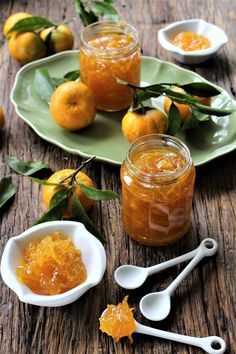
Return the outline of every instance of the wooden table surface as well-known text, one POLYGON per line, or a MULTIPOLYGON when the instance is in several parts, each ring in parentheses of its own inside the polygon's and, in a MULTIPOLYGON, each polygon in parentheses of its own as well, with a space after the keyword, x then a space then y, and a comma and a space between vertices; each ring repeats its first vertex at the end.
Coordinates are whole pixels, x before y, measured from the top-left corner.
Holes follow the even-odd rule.
MULTIPOLYGON (((236 299, 235 286, 236 281, 235 242, 236 229, 235 224, 235 170, 236 164, 235 153, 232 152, 197 169, 197 176, 193 203, 192 226, 186 237, 173 246, 165 248, 153 248, 144 246, 129 239, 124 232, 121 221, 121 199, 96 204, 89 213, 92 220, 106 235, 107 268, 102 282, 73 304, 59 308, 46 308, 28 305, 20 302, 15 294, 1 281, 1 316, 0 339, 1 354, 17 354, 42 353, 59 354, 76 353, 80 354, 133 353, 167 354, 202 353, 201 349, 142 335, 134 334, 134 344, 125 339, 117 343, 98 330, 98 318, 107 303, 118 303, 125 295, 129 294, 129 302, 135 309, 135 318, 144 324, 170 331, 195 336, 219 335, 227 342, 227 353, 236 353, 235 322, 236 299), (172 310, 168 318, 160 323, 152 323, 141 316, 138 307, 140 298, 148 292, 164 289, 177 275, 184 266, 174 267, 150 278, 140 290, 128 291, 120 288, 114 281, 113 274, 115 268, 122 264, 130 263, 147 266, 164 261, 194 249, 204 237, 214 237, 219 243, 219 250, 215 257, 203 260, 198 266, 176 291, 172 299, 172 310)), ((11 155, 27 160, 34 159, 43 160, 51 166, 54 171, 69 167, 77 167, 82 160, 79 156, 73 156, 39 138, 30 127, 18 117, 10 100, 10 94, 15 76, 20 66, 10 58, 6 42, 1 35, 0 79, 0 103, 4 108, 6 115, 6 122, 4 130, 0 136, 0 178, 11 174, 17 190, 15 198, 3 212, 0 218, 1 250, 11 236, 19 234, 44 212, 41 187, 25 178, 10 171, 5 162, 6 156, 11 155)), ((137 28, 141 38, 143 54, 174 62, 170 55, 158 45, 156 34, 159 29, 172 22, 189 18, 201 18, 218 25, 225 30, 229 38, 229 43, 210 61, 196 66, 186 67, 202 75, 207 79, 225 88, 231 95, 235 97, 236 78, 235 61, 236 3, 231 0, 135 0, 117 0, 116 6, 123 17, 137 28)), ((72 0, 54 1, 40 0, 22 1, 12 0, 0 2, 0 15, 1 25, 11 13, 22 11, 48 17, 55 22, 74 16, 72 0)), ((96 162, 85 170, 99 187, 112 189, 121 194, 121 187, 118 167, 96 162)), ((78 21, 71 24, 76 40, 76 48, 79 47, 79 29, 81 25, 78 21)))

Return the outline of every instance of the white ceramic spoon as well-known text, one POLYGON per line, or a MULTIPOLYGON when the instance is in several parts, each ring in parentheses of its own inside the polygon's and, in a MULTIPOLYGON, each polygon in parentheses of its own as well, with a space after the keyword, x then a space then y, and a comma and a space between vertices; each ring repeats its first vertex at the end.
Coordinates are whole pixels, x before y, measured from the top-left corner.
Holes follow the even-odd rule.
POLYGON ((148 294, 143 297, 140 302, 140 309, 144 317, 148 318, 150 320, 155 321, 159 321, 165 319, 168 315, 170 311, 171 305, 171 296, 177 287, 181 282, 204 257, 213 255, 216 253, 218 246, 217 242, 214 239, 208 238, 201 242, 201 243, 194 258, 192 260, 178 276, 166 289, 160 292, 156 292, 148 294))
MULTIPOLYGON (((138 333, 157 337, 169 340, 194 346, 199 347, 209 354, 223 354, 226 349, 226 345, 225 341, 221 338, 217 336, 202 337, 196 337, 184 335, 157 329, 151 327, 145 326, 135 321, 136 328, 134 333, 138 333)), ((102 314, 102 318, 106 311, 106 310, 102 314)))
POLYGON ((114 274, 115 281, 122 287, 129 290, 138 288, 144 283, 148 276, 154 274, 181 263, 189 260, 193 258, 197 254, 200 246, 194 250, 185 254, 157 265, 152 266, 144 268, 145 267, 140 267, 132 265, 123 265, 117 268, 114 274))

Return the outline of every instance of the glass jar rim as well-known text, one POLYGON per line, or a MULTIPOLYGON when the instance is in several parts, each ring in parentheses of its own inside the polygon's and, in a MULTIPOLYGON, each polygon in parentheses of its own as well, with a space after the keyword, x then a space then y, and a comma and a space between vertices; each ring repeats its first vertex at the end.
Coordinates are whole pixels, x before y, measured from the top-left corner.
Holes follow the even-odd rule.
POLYGON ((129 52, 129 53, 136 49, 139 43, 139 36, 137 30, 133 26, 128 23, 124 21, 109 21, 103 20, 105 21, 99 21, 91 24, 85 27, 81 32, 80 39, 81 37, 81 42, 84 47, 89 50, 94 50, 98 53, 104 54, 105 50, 104 49, 95 47, 91 45, 86 41, 85 37, 86 33, 88 35, 90 32, 92 36, 93 32, 91 31, 95 31, 95 34, 101 33, 101 29, 104 29, 103 30, 107 28, 107 33, 109 33, 108 29, 119 29, 124 31, 119 33, 130 34, 132 34, 134 39, 131 43, 123 47, 119 48, 109 48, 109 53, 113 54, 114 55, 120 55, 125 51, 129 52), (125 29, 129 29, 129 32, 125 33, 125 29))
POLYGON ((150 134, 141 137, 135 140, 130 146, 127 153, 125 161, 130 170, 138 177, 141 179, 150 180, 162 183, 171 183, 185 173, 192 164, 192 160, 191 156, 190 151, 186 144, 179 139, 173 136, 165 134, 150 134), (141 147, 143 142, 143 144, 148 141, 152 141, 156 143, 160 146, 170 146, 166 144, 169 142, 173 143, 172 147, 179 148, 181 151, 181 155, 183 155, 185 159, 185 163, 183 167, 179 168, 176 172, 171 172, 152 174, 143 171, 137 167, 135 165, 130 157, 135 148, 141 147))

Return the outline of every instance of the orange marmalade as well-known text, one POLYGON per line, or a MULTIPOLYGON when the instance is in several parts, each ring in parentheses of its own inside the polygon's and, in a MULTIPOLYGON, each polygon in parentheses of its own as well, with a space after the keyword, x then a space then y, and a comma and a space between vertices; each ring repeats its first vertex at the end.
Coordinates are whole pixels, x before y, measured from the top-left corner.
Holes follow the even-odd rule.
POLYGON ((129 299, 126 295, 122 302, 117 305, 118 306, 112 305, 108 305, 103 315, 99 320, 100 322, 100 331, 104 332, 113 337, 114 341, 119 341, 123 337, 128 336, 132 343, 132 333, 136 330, 136 326, 133 314, 133 309, 129 307, 127 300, 129 299))
POLYGON ((54 295, 63 293, 73 288, 82 283, 86 280, 87 276, 85 265, 83 264, 80 251, 74 247, 71 238, 64 238, 60 232, 56 232, 52 235, 48 235, 39 241, 30 243, 25 247, 24 254, 24 259, 20 261, 20 263, 16 270, 17 277, 19 281, 29 287, 34 293, 42 295, 54 295))
POLYGON ((95 100, 97 108, 106 111, 118 111, 129 107, 132 101, 132 93, 131 89, 117 83, 117 79, 121 79, 133 84, 140 84, 141 60, 141 55, 137 31, 133 27, 128 24, 120 22, 99 22, 84 28, 81 35, 80 62, 81 80, 92 90, 95 100))
POLYGON ((135 141, 131 146, 121 168, 122 194, 122 216, 124 228, 128 235, 135 240, 144 244, 154 246, 168 245, 176 241, 184 235, 189 229, 191 222, 191 213, 193 193, 195 177, 195 171, 188 148, 178 139, 167 135, 157 134, 145 136, 135 141))
POLYGON ((203 35, 199 35, 193 32, 180 32, 171 42, 171 43, 185 51, 193 51, 206 49, 210 47, 211 47, 211 41, 203 35))

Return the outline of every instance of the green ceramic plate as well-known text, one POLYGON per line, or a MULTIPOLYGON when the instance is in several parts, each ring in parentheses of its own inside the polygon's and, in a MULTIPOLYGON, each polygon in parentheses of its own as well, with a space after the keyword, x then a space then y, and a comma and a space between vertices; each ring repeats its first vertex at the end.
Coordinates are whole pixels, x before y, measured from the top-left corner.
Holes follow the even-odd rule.
MULTIPOLYGON (((121 164, 126 154, 129 144, 124 138, 121 131, 120 124, 124 112, 114 113, 109 113, 99 112, 96 117, 95 122, 89 127, 77 132, 68 132, 56 125, 50 115, 48 106, 39 96, 35 90, 34 85, 35 68, 46 67, 52 76, 58 77, 62 76, 69 71, 78 69, 79 65, 78 56, 78 51, 67 51, 36 61, 25 66, 20 70, 16 76, 11 95, 11 99, 15 107, 17 113, 26 123, 30 125, 39 136, 47 141, 56 145, 73 154, 78 154, 84 157, 89 157, 96 155, 99 160, 119 165, 121 164)), ((183 140, 190 149, 195 165, 201 165, 217 157, 227 153, 235 149, 236 145, 236 111, 230 116, 220 117, 222 118, 213 117, 213 121, 202 123, 200 128, 194 131, 180 132, 177 136, 183 140)), ((152 84, 160 82, 174 82, 185 83, 197 81, 207 81, 195 73, 181 68, 173 64, 161 61, 155 58, 147 57, 143 57, 142 64, 142 81, 152 84)), ((236 106, 236 102, 231 99, 227 92, 221 89, 222 94, 213 101, 213 107, 222 107, 230 109, 236 106)))

